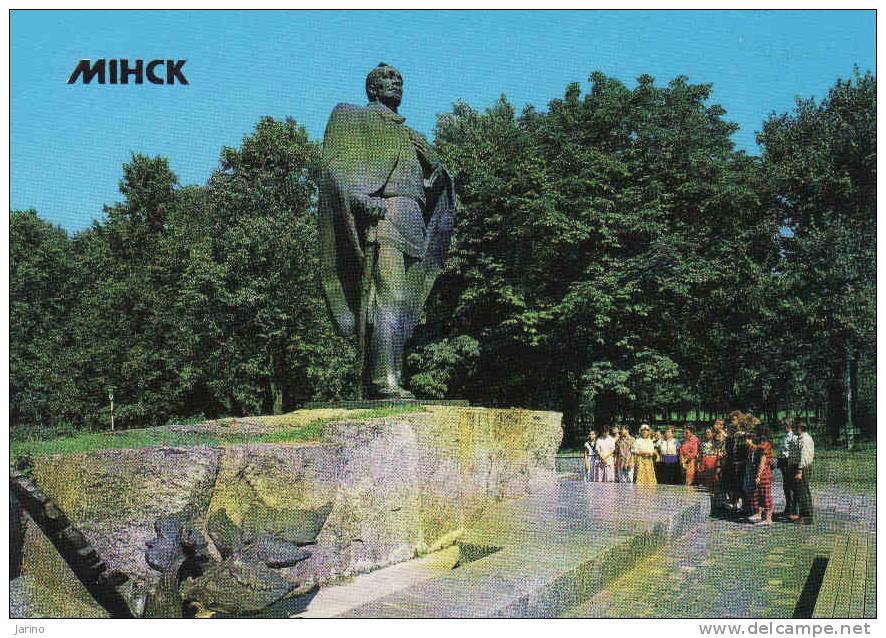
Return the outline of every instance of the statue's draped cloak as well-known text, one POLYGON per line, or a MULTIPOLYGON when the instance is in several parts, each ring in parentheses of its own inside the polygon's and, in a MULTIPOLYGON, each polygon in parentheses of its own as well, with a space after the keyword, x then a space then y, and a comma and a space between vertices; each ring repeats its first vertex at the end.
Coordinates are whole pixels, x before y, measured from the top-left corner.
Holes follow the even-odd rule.
MULTIPOLYGON (((382 112, 377 108, 339 104, 331 115, 325 131, 319 185, 318 219, 322 286, 330 312, 337 330, 345 336, 355 336, 360 301, 366 222, 361 213, 352 209, 352 198, 356 196, 380 197, 402 151, 408 151, 409 135, 420 135, 406 128, 401 117, 390 111, 382 112)), ((407 339, 411 334, 435 280, 441 269, 449 248, 455 211, 455 196, 452 181, 445 169, 438 177, 446 181, 438 196, 430 198, 424 210, 425 236, 424 255, 417 266, 409 269, 406 296, 408 306, 407 339)))

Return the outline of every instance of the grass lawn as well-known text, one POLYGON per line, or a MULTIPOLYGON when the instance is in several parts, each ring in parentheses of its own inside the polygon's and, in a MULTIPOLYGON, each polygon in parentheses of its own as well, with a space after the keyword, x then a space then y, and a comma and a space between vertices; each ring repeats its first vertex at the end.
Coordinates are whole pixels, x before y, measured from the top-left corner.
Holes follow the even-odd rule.
POLYGON ((314 441, 321 439, 326 423, 343 420, 365 420, 407 413, 424 411, 424 407, 419 405, 404 405, 379 408, 354 410, 298 411, 288 414, 254 418, 273 426, 273 431, 258 435, 238 433, 233 429, 238 419, 223 419, 212 423, 232 426, 232 432, 227 434, 215 432, 208 434, 172 431, 168 426, 112 432, 89 432, 59 438, 10 441, 10 456, 13 461, 24 456, 34 457, 55 454, 73 454, 105 449, 137 448, 159 446, 218 445, 244 443, 294 443, 314 441))
POLYGON ((876 490, 876 447, 872 444, 863 448, 850 451, 843 449, 830 449, 816 452, 811 477, 811 483, 823 483, 842 486, 848 489, 855 489, 872 493, 876 490))

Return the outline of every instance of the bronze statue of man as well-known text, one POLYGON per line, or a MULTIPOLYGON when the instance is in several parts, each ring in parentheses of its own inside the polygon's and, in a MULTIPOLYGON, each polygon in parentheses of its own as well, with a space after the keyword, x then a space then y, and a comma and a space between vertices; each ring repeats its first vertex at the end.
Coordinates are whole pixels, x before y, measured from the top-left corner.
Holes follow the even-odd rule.
POLYGON ((357 337, 362 379, 357 396, 390 399, 408 399, 414 396, 401 386, 405 343, 411 336, 449 247, 455 210, 455 197, 452 179, 435 150, 422 135, 405 125, 397 111, 402 99, 402 75, 393 67, 381 62, 366 78, 367 107, 339 104, 331 114, 324 136, 318 214, 323 288, 332 320, 341 334, 357 337))

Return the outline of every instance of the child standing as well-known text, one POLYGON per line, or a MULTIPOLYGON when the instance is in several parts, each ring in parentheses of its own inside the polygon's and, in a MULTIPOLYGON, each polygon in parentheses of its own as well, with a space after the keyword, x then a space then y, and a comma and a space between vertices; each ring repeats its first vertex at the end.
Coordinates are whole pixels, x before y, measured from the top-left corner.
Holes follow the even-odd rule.
POLYGON ((752 506, 757 513, 748 519, 758 524, 769 524, 773 523, 772 472, 772 467, 774 460, 774 454, 772 445, 766 433, 760 435, 755 446, 756 452, 755 458, 756 474, 756 488, 753 492, 752 506))

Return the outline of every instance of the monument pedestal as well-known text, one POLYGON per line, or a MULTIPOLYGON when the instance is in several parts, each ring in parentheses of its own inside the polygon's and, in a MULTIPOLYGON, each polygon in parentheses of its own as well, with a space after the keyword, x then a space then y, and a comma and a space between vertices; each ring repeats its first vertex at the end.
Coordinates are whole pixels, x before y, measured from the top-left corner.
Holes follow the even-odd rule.
MULTIPOLYGON (((291 542, 310 543, 311 558, 276 572, 303 588, 328 584, 452 546, 466 529, 495 505, 556 486, 555 456, 562 438, 559 413, 428 404, 417 411, 366 420, 359 412, 322 410, 158 428, 166 435, 175 432, 178 444, 131 449, 103 449, 85 453, 36 457, 30 472, 42 491, 88 541, 108 568, 123 573, 131 584, 127 601, 134 617, 142 614, 148 593, 158 584, 161 574, 146 564, 145 544, 156 537, 155 522, 162 517, 186 511, 220 560, 226 547, 242 536, 264 534, 291 542), (286 442, 284 434, 298 419, 306 423, 332 418, 318 427, 316 441, 286 442), (244 442, 206 443, 221 436, 244 442), (270 442, 279 431, 281 442, 270 442)), ((37 588, 57 581, 36 565, 29 575, 37 588)))

